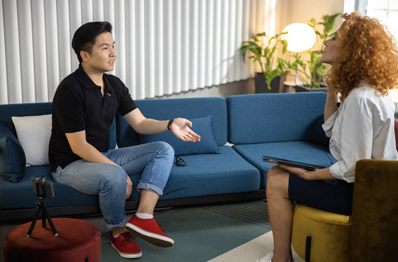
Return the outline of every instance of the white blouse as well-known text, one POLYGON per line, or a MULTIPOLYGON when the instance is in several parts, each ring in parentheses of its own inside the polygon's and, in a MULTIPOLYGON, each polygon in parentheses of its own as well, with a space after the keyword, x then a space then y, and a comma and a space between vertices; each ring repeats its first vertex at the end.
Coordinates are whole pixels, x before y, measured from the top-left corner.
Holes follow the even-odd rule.
POLYGON ((396 148, 394 128, 394 117, 395 107, 390 95, 381 95, 377 90, 370 88, 363 82, 361 86, 352 90, 338 109, 338 110, 331 115, 322 126, 326 134, 330 139, 329 148, 332 155, 336 158, 337 162, 330 167, 330 171, 333 176, 351 183, 355 181, 355 166, 357 161, 361 159, 373 159, 398 160, 398 154, 396 148))

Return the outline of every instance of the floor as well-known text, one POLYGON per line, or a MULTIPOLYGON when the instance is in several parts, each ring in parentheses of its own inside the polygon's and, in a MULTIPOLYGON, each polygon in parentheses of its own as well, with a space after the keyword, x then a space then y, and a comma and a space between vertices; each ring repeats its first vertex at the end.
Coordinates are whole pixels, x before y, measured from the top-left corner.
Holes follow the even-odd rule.
MULTIPOLYGON (((175 240, 175 245, 170 248, 160 248, 152 245, 138 238, 135 240, 142 250, 143 256, 135 261, 152 261, 173 262, 186 261, 193 262, 197 261, 232 262, 254 261, 272 249, 272 234, 265 234, 271 230, 267 213, 266 201, 253 201, 218 205, 213 205, 156 210, 155 217, 166 233, 175 240)), ((131 260, 120 257, 110 245, 110 234, 101 217, 92 217, 83 219, 90 222, 102 233, 101 261, 110 261, 114 262, 131 260)), ((2 224, 0 228, 0 240, 2 244, 6 234, 18 224, 2 224)), ((38 222, 36 226, 42 226, 38 222)), ((2 249, 0 255, 2 259, 2 249)))
MULTIPOLYGON (((225 253, 209 261, 210 262, 253 262, 269 253, 273 251, 273 241, 272 230, 266 233, 225 253)), ((304 262, 305 260, 301 258, 295 252, 292 248, 293 254, 293 258, 295 262, 304 262)))

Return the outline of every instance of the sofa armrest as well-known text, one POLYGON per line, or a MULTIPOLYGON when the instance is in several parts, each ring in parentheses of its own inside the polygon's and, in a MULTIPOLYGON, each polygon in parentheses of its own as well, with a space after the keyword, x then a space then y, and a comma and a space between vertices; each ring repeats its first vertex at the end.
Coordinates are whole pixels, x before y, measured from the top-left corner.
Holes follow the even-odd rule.
POLYGON ((396 245, 398 238, 398 161, 380 160, 359 160, 356 166, 355 181, 353 203, 350 256, 352 261, 395 261, 396 257, 396 245))

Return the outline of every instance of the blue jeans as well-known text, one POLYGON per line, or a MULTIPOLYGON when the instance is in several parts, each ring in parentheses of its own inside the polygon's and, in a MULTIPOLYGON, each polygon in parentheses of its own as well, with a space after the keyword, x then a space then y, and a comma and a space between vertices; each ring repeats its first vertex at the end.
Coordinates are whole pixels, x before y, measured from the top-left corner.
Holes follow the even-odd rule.
POLYGON ((51 174, 55 181, 69 186, 80 192, 91 195, 99 195, 99 204, 106 224, 108 228, 119 227, 123 227, 126 223, 125 211, 124 213, 127 182, 127 175, 142 173, 136 189, 143 189, 152 191, 161 196, 168 180, 174 157, 174 150, 170 145, 164 142, 153 142, 151 143, 111 150, 103 153, 103 154, 121 167, 109 164, 88 162, 81 159, 73 162, 64 168, 58 167, 56 171, 51 174))

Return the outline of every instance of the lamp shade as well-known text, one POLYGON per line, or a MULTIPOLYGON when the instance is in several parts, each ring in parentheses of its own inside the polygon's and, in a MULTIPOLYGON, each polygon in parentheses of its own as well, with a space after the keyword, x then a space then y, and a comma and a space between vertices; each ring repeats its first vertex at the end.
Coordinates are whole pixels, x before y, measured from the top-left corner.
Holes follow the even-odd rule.
POLYGON ((284 34, 282 34, 281 38, 287 41, 288 45, 287 50, 294 52, 298 52, 306 50, 312 48, 315 43, 316 38, 314 30, 308 25, 303 23, 294 23, 287 26, 283 29, 284 34))

